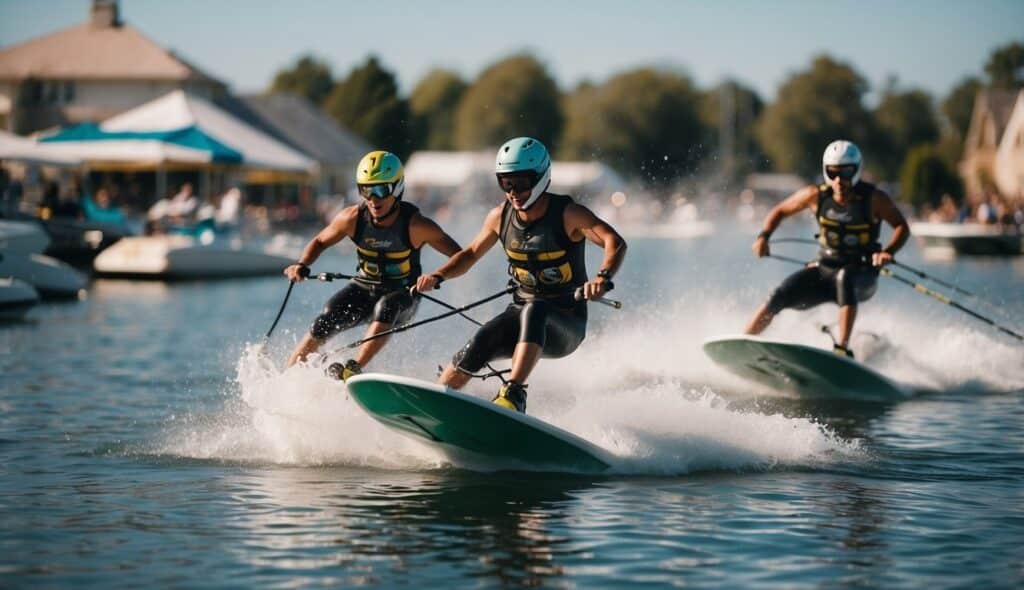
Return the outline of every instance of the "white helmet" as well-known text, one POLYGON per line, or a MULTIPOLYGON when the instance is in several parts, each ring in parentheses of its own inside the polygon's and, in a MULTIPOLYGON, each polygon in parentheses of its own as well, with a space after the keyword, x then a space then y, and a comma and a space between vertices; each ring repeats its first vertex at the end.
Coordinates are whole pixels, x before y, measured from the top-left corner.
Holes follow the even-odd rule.
POLYGON ((861 152, 855 144, 846 140, 836 140, 829 144, 825 150, 822 159, 822 171, 823 177, 827 182, 829 178, 825 168, 829 166, 855 165, 857 167, 855 173, 851 179, 851 184, 855 184, 860 180, 863 167, 863 161, 861 152))

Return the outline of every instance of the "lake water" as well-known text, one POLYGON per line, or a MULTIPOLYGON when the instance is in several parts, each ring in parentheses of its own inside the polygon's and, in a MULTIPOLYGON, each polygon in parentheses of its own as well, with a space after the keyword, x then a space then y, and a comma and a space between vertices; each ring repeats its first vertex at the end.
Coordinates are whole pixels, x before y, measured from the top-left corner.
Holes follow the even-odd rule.
MULTIPOLYGON (((602 446, 617 458, 611 472, 601 476, 505 471, 498 465, 455 465, 440 452, 378 426, 315 367, 279 368, 324 301, 341 283, 300 284, 263 356, 255 350, 288 288, 283 278, 177 284, 95 281, 86 301, 39 306, 26 322, 0 326, 0 587, 281 587, 326 586, 485 587, 521 585, 563 588, 650 586, 835 588, 840 587, 1012 588, 1024 583, 1024 346, 938 302, 884 277, 876 298, 862 307, 857 329, 878 336, 853 339, 863 361, 918 392, 901 403, 865 405, 803 401, 735 379, 706 360, 699 346, 705 338, 740 331, 755 307, 793 267, 771 260, 755 261, 748 249, 753 230, 724 226, 714 236, 689 241, 633 240, 614 295, 627 304, 621 312, 594 306, 589 335, 577 353, 564 360, 542 362, 531 384, 530 413, 602 446)), ((1019 330, 1024 329, 1024 258, 925 263, 912 243, 901 259, 978 293, 957 300, 1019 330)), ((370 369, 429 379, 475 329, 458 317, 398 335, 370 369)), ((505 282, 498 250, 468 276, 446 284, 436 295, 459 305, 498 291, 505 282)), ((836 321, 834 305, 782 314, 765 336, 826 346, 815 323, 836 321)), ((351 272, 351 257, 337 253, 316 264, 315 271, 351 272)), ((468 391, 490 397, 497 385, 475 382, 468 391)), ((471 313, 481 319, 501 308, 496 302, 471 313)), ((778 251, 805 258, 811 252, 796 245, 778 251)), ((442 311, 424 301, 419 318, 442 311)), ((333 346, 357 339, 355 332, 338 336, 333 346)))

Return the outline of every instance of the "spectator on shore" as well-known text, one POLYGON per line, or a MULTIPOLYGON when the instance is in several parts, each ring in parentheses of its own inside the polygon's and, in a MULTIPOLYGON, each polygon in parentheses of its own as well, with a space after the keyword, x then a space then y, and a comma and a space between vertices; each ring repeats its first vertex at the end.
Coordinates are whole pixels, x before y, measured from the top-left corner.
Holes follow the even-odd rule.
POLYGON ((126 222, 121 209, 115 206, 111 197, 110 192, 107 188, 101 187, 96 193, 95 197, 91 198, 86 194, 83 193, 81 201, 86 218, 90 220, 104 223, 119 224, 126 222))
POLYGON ((193 217, 199 207, 199 202, 193 191, 193 185, 187 181, 173 197, 159 200, 151 206, 147 213, 147 233, 161 233, 169 226, 178 226, 187 225, 194 221, 193 217))
POLYGON ((990 193, 986 193, 984 199, 977 207, 975 211, 975 218, 976 222, 987 225, 995 224, 998 220, 995 204, 993 202, 993 198, 990 193))

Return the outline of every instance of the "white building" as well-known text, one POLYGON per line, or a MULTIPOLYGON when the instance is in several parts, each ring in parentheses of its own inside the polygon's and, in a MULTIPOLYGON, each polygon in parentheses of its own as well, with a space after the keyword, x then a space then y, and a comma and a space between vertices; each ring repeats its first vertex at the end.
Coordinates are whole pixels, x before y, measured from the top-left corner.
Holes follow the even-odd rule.
POLYGON ((117 0, 93 0, 88 22, 46 35, 0 50, 0 128, 23 135, 47 128, 105 119, 179 89, 210 100, 216 100, 226 93, 225 84, 160 46, 133 27, 120 21, 117 0))
POLYGON ((1018 92, 1012 113, 1003 133, 996 154, 993 169, 994 180, 1002 195, 1012 198, 1019 198, 1024 199, 1024 90, 1018 92))

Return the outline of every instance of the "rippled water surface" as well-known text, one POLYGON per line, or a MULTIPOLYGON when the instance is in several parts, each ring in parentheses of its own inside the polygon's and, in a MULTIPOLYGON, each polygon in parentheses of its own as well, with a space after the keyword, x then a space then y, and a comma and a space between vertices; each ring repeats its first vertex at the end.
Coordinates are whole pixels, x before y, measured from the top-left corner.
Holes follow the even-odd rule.
MULTIPOLYGON (((746 234, 725 226, 713 237, 686 242, 634 239, 615 294, 627 307, 619 312, 594 307, 588 339, 570 359, 542 363, 531 386, 530 412, 609 450, 617 459, 610 473, 600 476, 507 471, 499 464, 454 462, 439 451, 387 430, 370 419, 315 367, 279 368, 323 301, 341 285, 309 283, 296 288, 281 324, 263 355, 254 348, 272 321, 288 285, 274 278, 214 283, 172 284, 96 281, 86 301, 37 307, 26 322, 0 326, 0 587, 134 586, 235 587, 355 586, 478 587, 537 585, 548 587, 694 586, 703 587, 1021 587, 1024 581, 1024 346, 902 285, 883 281, 876 297, 862 308, 857 329, 874 335, 853 341, 864 362, 917 391, 903 403, 860 405, 798 399, 744 382, 716 368, 699 349, 704 338, 739 331, 755 306, 792 268, 750 258, 746 234)), ((1024 260, 926 262, 911 245, 905 260, 979 293, 961 302, 1019 330, 1024 326, 1024 260)), ((469 336, 474 326, 455 318, 397 336, 373 369, 428 379, 469 336)), ((836 321, 834 306, 803 313, 784 312, 765 336, 826 346, 816 324, 836 321)), ((437 293, 452 303, 465 303, 501 289, 503 270, 496 251, 482 267, 437 293)), ((352 260, 341 254, 319 263, 317 270, 349 271, 352 260)), ((475 384, 470 391, 491 396, 493 383, 475 384)), ((480 319, 501 308, 496 304, 475 311, 480 319)), ((425 302, 419 318, 441 311, 425 302)), ((345 333, 333 345, 357 338, 345 333)))

